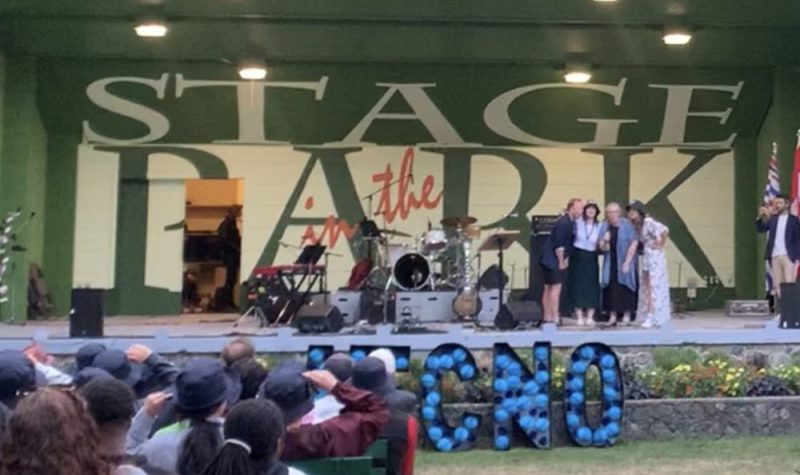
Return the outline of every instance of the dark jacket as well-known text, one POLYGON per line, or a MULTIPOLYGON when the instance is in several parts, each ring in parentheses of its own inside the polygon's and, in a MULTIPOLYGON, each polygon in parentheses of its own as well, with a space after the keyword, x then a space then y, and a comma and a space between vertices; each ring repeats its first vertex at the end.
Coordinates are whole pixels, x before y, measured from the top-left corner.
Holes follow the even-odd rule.
MULTIPOLYGON (((785 243, 788 256, 792 262, 796 262, 800 257, 800 218, 789 213, 786 225, 785 236, 785 243)), ((765 222, 761 219, 757 219, 755 224, 758 232, 763 233, 767 233, 767 241, 765 255, 765 259, 771 259, 775 241, 775 236, 778 226, 778 215, 774 215, 765 222)))
POLYGON ((338 383, 331 392, 344 406, 339 416, 316 425, 304 425, 286 432, 284 439, 284 449, 281 455, 281 460, 288 461, 321 458, 362 456, 383 431, 389 421, 389 412, 383 399, 368 391, 360 390, 346 383, 338 383))
POLYGON ((398 389, 385 396, 384 397, 388 406, 391 411, 400 411, 409 414, 415 414, 417 411, 418 400, 415 394, 408 391, 398 389))
POLYGON ((555 251, 559 248, 564 248, 565 258, 568 258, 572 250, 574 238, 574 223, 566 213, 558 218, 553 229, 542 247, 540 258, 540 264, 547 269, 558 270, 558 259, 555 251))
POLYGON ((156 353, 154 351, 145 361, 141 380, 137 382, 134 388, 137 398, 144 398, 149 394, 157 391, 161 391, 173 385, 180 371, 177 367, 156 353))

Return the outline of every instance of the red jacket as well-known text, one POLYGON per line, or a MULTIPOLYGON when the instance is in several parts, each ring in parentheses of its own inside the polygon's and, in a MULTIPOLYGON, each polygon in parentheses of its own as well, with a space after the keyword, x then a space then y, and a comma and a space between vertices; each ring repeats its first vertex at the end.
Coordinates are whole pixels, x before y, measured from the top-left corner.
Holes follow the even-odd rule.
POLYGON ((316 425, 304 425, 288 431, 284 438, 284 448, 280 460, 287 461, 321 458, 362 456, 383 431, 389 420, 389 411, 383 399, 368 391, 359 390, 346 383, 338 383, 331 392, 344 406, 339 416, 316 425))

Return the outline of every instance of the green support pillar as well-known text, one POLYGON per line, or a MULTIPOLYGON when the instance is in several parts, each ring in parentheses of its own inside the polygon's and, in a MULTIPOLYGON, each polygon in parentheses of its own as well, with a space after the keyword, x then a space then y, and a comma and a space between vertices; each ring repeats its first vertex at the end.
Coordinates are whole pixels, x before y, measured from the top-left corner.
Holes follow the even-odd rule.
POLYGON ((5 76, 2 99, 4 114, 2 122, 2 148, 0 152, 0 216, 4 217, 6 213, 19 207, 23 210, 22 216, 14 223, 16 228, 31 219, 16 235, 15 244, 27 250, 11 253, 11 271, 6 275, 10 289, 8 301, 0 304, 0 319, 11 323, 24 323, 27 318, 27 293, 28 269, 31 262, 41 264, 43 250, 44 206, 46 171, 46 156, 47 138, 36 104, 36 60, 29 58, 7 58, 5 65, 5 76), (30 219, 31 213, 35 213, 35 217, 30 219))

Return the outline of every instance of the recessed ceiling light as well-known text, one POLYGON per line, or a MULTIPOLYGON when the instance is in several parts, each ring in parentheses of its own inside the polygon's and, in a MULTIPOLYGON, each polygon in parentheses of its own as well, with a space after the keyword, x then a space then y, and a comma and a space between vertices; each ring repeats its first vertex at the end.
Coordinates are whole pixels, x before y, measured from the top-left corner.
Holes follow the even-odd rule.
POLYGON ((168 29, 164 21, 151 19, 140 21, 135 27, 136 34, 141 37, 164 37, 167 33, 168 29))
POLYGON ((267 71, 265 66, 261 64, 244 64, 239 69, 239 74, 242 79, 249 80, 263 80, 267 75, 267 71))
POLYGON ((617 1, 618 0, 594 0, 595 2, 602 3, 613 3, 617 1))
POLYGON ((586 83, 590 81, 592 76, 590 65, 583 63, 567 63, 565 70, 564 79, 567 83, 586 83))
POLYGON ((672 26, 664 29, 663 41, 666 45, 675 46, 681 46, 686 45, 692 41, 692 33, 687 27, 678 27, 672 26))

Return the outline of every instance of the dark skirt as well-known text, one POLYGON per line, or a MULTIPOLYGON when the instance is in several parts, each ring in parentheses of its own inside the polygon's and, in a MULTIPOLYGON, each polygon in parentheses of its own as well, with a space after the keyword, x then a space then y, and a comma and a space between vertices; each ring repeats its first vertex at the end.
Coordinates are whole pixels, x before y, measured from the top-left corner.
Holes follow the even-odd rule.
POLYGON ((633 319, 637 306, 638 299, 637 292, 618 282, 618 269, 616 256, 616 252, 611 254, 610 277, 610 281, 608 286, 603 289, 603 307, 604 311, 609 312, 622 313, 629 312, 633 319))
POLYGON ((599 270, 597 253, 574 248, 569 259, 569 286, 570 302, 573 308, 579 309, 583 308, 590 309, 597 309, 599 306, 599 270))

